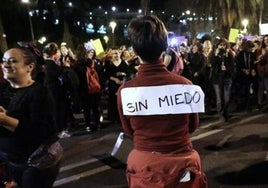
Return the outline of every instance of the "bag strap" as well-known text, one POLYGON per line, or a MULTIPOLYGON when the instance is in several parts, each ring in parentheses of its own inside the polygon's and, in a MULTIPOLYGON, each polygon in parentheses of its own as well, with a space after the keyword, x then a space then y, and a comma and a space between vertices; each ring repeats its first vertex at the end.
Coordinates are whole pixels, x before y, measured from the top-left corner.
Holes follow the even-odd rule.
POLYGON ((92 64, 90 68, 95 69, 95 59, 92 59, 92 64))

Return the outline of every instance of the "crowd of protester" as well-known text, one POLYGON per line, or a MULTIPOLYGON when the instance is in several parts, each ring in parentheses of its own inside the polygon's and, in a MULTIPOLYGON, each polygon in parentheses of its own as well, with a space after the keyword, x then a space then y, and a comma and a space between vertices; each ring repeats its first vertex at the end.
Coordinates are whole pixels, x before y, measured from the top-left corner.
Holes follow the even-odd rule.
POLYGON ((64 41, 59 48, 56 43, 50 43, 45 46, 43 51, 45 62, 42 72, 44 72, 43 84, 49 88, 55 101, 56 111, 56 120, 58 124, 58 134, 60 138, 70 137, 71 135, 69 131, 72 126, 76 126, 76 122, 74 116, 75 113, 82 113, 84 117, 86 131, 95 131, 101 128, 101 121, 103 121, 104 115, 104 109, 108 109, 106 120, 112 122, 120 122, 117 107, 117 103, 116 92, 120 85, 126 81, 135 77, 137 70, 136 66, 139 64, 138 59, 130 49, 126 49, 124 45, 120 48, 108 49, 103 57, 97 57, 96 50, 83 44, 79 44, 74 54, 64 41), (99 82, 101 86, 101 91, 93 93, 88 91, 88 86, 87 69, 89 67, 97 72, 99 82), (107 98, 107 106, 104 106, 103 101, 100 101, 104 98, 107 98))
POLYGON ((187 46, 185 43, 181 43, 178 53, 180 53, 184 62, 184 70, 182 75, 191 80, 195 84, 201 87, 205 94, 205 98, 206 112, 218 111, 219 119, 228 123, 230 110, 238 112, 246 112, 258 110, 267 110, 268 101, 268 97, 267 93, 268 89, 268 46, 268 35, 260 37, 257 36, 251 39, 247 39, 244 37, 238 37, 235 43, 230 42, 226 39, 222 38, 218 38, 214 40, 196 40, 191 46, 187 46), (232 104, 232 109, 230 109, 230 104, 232 104))
MULTIPOLYGON (((126 81, 134 78, 138 71, 139 63, 139 59, 135 54, 131 47, 121 46, 117 48, 111 48, 107 49, 102 57, 98 57, 94 48, 81 44, 72 50, 67 43, 63 42, 58 46, 55 42, 51 42, 42 49, 44 59, 44 63, 35 77, 35 80, 45 85, 49 90, 54 100, 56 121, 58 125, 58 135, 62 138, 71 136, 69 131, 71 127, 76 125, 75 113, 83 113, 85 121, 85 127, 87 131, 94 131, 101 128, 101 122, 105 117, 108 121, 115 122, 119 122, 116 93, 120 85, 126 81), (101 88, 101 92, 95 93, 88 93, 86 72, 88 67, 94 67, 98 75, 101 88), (107 98, 107 104, 105 107, 102 99, 107 98), (104 109, 108 110, 107 116, 104 116, 104 109)), ((189 46, 184 43, 175 46, 171 46, 181 57, 183 61, 183 68, 182 75, 201 87, 205 94, 205 98, 206 112, 217 112, 221 121, 227 122, 229 119, 230 103, 235 104, 235 111, 240 111, 244 110, 248 111, 266 108, 268 104, 268 95, 266 94, 268 90, 268 36, 263 36, 252 39, 238 38, 236 43, 229 43, 225 38, 218 38, 214 40, 196 40, 189 46)), ((170 53, 169 49, 164 53, 170 53)), ((163 54, 163 60, 167 57, 163 54)))

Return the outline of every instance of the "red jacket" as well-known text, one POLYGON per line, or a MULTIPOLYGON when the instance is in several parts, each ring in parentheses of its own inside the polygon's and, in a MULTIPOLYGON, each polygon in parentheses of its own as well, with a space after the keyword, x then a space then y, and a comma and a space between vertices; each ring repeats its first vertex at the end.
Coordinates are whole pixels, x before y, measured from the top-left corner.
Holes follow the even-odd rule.
POLYGON ((190 133, 194 131, 197 127, 199 123, 199 116, 197 113, 187 114, 173 114, 159 115, 137 116, 127 116, 123 115, 121 96, 120 91, 124 88, 128 87, 151 86, 156 86, 174 84, 191 84, 191 81, 181 76, 176 75, 168 71, 162 61, 160 61, 153 64, 141 64, 138 71, 136 78, 127 82, 120 87, 117 93, 118 99, 118 105, 119 113, 123 129, 125 133, 133 137, 134 144, 134 148, 138 150, 145 151, 153 151, 157 152, 166 153, 183 150, 192 150, 192 144, 190 140, 190 133))

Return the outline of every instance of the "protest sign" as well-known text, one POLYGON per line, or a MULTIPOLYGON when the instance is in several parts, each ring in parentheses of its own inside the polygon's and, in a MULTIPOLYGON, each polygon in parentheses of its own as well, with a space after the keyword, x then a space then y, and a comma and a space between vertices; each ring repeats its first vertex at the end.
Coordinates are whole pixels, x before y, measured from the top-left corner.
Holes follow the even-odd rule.
POLYGON ((189 85, 174 84, 170 85, 159 86, 137 87, 133 87, 123 88, 121 91, 122 102, 123 112, 124 115, 152 115, 171 114, 175 114, 196 113, 205 111, 204 106, 204 94, 202 90, 199 86, 195 85, 189 85))

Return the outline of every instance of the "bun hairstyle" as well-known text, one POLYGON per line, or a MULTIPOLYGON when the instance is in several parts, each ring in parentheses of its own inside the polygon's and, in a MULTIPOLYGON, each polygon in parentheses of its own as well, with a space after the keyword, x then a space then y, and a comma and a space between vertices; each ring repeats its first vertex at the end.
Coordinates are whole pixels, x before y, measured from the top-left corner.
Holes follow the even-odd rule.
POLYGON ((35 63, 37 65, 43 65, 44 63, 43 55, 41 51, 33 44, 29 43, 25 43, 19 42, 18 45, 19 45, 19 49, 22 51, 24 58, 25 64, 35 63))
POLYGON ((57 44, 53 42, 51 43, 49 43, 44 47, 43 54, 44 52, 47 57, 51 57, 57 53, 58 49, 59 49, 57 44))
POLYGON ((29 43, 18 42, 19 47, 17 47, 22 53, 23 54, 24 62, 27 65, 34 63, 34 65, 35 65, 33 70, 31 73, 33 80, 34 80, 40 83, 44 83, 44 75, 42 67, 45 63, 42 52, 33 44, 29 43))

